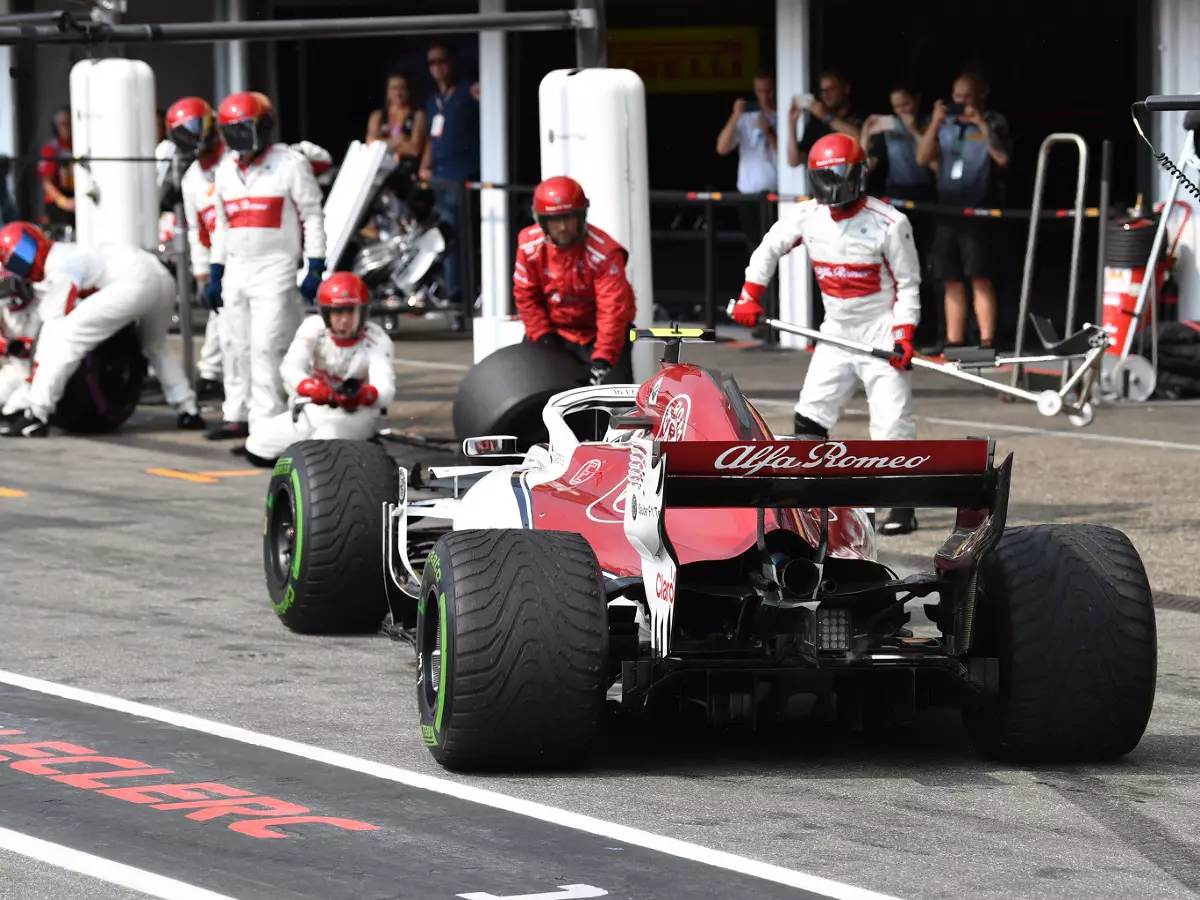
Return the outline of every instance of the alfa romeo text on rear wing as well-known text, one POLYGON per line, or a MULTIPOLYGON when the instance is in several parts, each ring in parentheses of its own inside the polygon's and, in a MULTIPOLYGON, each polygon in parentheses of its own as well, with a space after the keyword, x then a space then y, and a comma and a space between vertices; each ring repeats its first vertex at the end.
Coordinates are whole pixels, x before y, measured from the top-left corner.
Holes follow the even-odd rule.
POLYGON ((710 441, 654 442, 652 455, 660 460, 664 474, 663 502, 666 507, 950 507, 962 509, 992 509, 1011 467, 1011 456, 999 467, 993 466, 994 440, 970 439, 936 441, 770 441, 748 442, 710 441))

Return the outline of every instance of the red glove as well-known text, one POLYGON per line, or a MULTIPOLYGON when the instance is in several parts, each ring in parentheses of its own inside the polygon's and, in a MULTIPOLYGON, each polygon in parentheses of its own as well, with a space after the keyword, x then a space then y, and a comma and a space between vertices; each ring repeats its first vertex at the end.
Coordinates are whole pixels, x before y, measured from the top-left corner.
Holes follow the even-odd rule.
POLYGON ((733 306, 731 316, 737 324, 746 327, 754 327, 765 312, 759 301, 766 289, 764 285, 760 285, 750 282, 745 282, 739 297, 733 306))
POLYGON ((361 406, 372 406, 378 399, 378 390, 370 384, 362 384, 356 395, 339 395, 338 400, 338 405, 349 413, 361 406))
POLYGON ((893 354, 889 361, 891 365, 899 370, 911 370, 914 353, 913 340, 916 326, 911 325, 898 325, 893 327, 893 335, 894 343, 893 354))
POLYGON ((297 388, 298 395, 311 398, 315 404, 334 405, 334 394, 330 386, 323 381, 311 378, 302 381, 297 388))

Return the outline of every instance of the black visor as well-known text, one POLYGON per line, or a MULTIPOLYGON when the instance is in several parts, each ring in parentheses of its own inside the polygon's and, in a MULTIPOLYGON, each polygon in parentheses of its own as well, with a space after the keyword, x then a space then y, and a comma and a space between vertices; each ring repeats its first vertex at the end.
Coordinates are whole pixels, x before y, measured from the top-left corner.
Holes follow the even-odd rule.
POLYGON ((178 149, 185 154, 193 155, 201 148, 203 121, 199 118, 194 118, 178 124, 169 131, 168 136, 178 149))
POLYGON ((257 130, 253 121, 246 120, 230 124, 220 126, 221 135, 227 146, 232 150, 239 153, 253 152, 257 147, 257 130))
POLYGON ((809 169, 808 174, 811 195, 820 203, 833 206, 839 206, 856 201, 863 194, 863 180, 865 169, 861 162, 851 164, 841 164, 809 169))

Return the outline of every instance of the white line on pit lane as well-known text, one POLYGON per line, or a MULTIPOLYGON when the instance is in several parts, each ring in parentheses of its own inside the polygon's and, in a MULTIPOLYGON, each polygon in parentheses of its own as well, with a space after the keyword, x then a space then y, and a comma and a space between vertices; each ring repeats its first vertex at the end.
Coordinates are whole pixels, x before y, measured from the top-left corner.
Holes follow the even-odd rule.
POLYGON ((414 360, 394 359, 393 363, 395 367, 401 367, 424 368, 436 370, 467 371, 472 367, 470 365, 419 360, 414 360))
MULTIPOLYGON (((991 431, 995 431, 1076 439, 1193 452, 1200 452, 1200 445, 1150 439, 1126 437, 1077 430, 1073 431, 1040 428, 918 415, 917 420, 939 425, 970 428, 981 434, 991 431)), ((770 406, 793 409, 796 402, 761 398, 747 398, 756 406, 770 406)), ((868 410, 848 409, 846 415, 865 417, 869 416, 868 410)))
POLYGON ((39 861, 165 900, 233 900, 233 898, 163 876, 0 827, 0 848, 39 861))
POLYGON ((509 812, 651 850, 815 893, 837 900, 893 900, 897 898, 790 869, 530 801, 468 785, 391 766, 209 720, 90 691, 0 670, 0 683, 77 702, 158 721, 194 731, 269 749, 509 812))

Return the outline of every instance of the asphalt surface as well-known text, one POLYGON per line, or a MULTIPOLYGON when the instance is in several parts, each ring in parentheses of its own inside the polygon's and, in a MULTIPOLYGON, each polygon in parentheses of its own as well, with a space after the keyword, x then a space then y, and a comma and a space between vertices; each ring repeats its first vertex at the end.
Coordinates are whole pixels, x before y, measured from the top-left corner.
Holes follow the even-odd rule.
MULTIPOLYGON (((416 718, 411 648, 385 638, 311 638, 291 634, 276 621, 266 596, 260 553, 266 473, 252 473, 227 447, 173 431, 171 415, 150 406, 113 437, 8 441, 0 450, 1 669, 213 720, 541 803, 902 898, 1174 898, 1200 895, 1200 625, 1195 544, 1198 522, 1193 473, 1200 462, 1200 412, 1194 404, 1101 408, 1088 430, 1041 418, 1032 407, 927 378, 917 378, 921 437, 992 435, 999 454, 1016 453, 1010 522, 1095 521, 1125 529, 1145 559, 1159 608, 1159 679, 1154 716, 1139 748, 1117 765, 1045 769, 1009 768, 976 759, 954 714, 928 714, 909 730, 877 736, 804 729, 773 737, 624 734, 599 748, 588 771, 556 775, 459 777, 439 769, 422 744, 416 718)), ((0 726, 169 769, 195 781, 222 782, 381 827, 379 832, 302 831, 290 839, 231 844, 222 818, 199 822, 0 767, 0 825, 237 896, 454 896, 460 890, 526 894, 584 882, 629 897, 694 897, 681 861, 659 853, 639 866, 595 863, 596 845, 584 835, 400 790, 391 783, 1 685, 0 726), (496 847, 518 835, 507 872, 496 847), (488 835, 470 830, 486 819, 497 823, 488 835)), ((470 342, 423 339, 399 343, 401 388, 391 424, 399 430, 447 438, 453 389, 470 359, 470 342)), ((775 428, 786 433, 807 354, 762 352, 727 345, 685 350, 685 357, 731 371, 775 428)), ((0 850, 0 895, 130 897, 127 891, 0 850)), ((947 534, 950 513, 921 509, 921 531, 881 542, 886 560, 902 571, 917 570, 947 534)), ((785 893, 781 888, 709 867, 695 884, 729 895, 785 893)), ((860 396, 834 436, 866 437, 865 400, 860 396)), ((396 448, 399 458, 430 458, 422 449, 396 448)))

